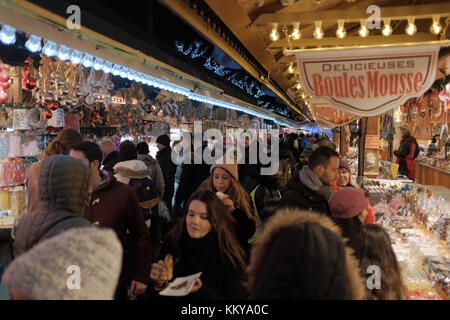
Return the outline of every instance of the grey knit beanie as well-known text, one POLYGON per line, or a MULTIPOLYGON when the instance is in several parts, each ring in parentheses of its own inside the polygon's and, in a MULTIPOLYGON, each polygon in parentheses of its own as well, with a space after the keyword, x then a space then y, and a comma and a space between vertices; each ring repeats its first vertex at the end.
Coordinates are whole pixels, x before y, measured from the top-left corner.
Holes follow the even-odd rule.
POLYGON ((84 227, 71 229, 47 240, 41 242, 27 252, 13 260, 3 274, 2 281, 8 288, 15 288, 35 300, 108 300, 113 299, 121 270, 123 249, 114 231, 95 227, 84 227))

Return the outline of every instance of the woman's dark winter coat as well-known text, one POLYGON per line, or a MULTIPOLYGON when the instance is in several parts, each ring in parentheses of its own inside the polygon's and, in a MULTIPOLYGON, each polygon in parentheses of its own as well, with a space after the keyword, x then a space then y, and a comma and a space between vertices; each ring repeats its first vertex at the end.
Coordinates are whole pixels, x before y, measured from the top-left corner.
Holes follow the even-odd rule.
POLYGON ((250 245, 247 241, 252 237, 256 230, 256 224, 255 220, 249 219, 247 215, 242 209, 236 208, 232 213, 233 218, 236 220, 235 227, 235 234, 238 241, 241 246, 247 254, 250 252, 250 245))
POLYGON ((17 256, 30 249, 35 245, 42 240, 47 239, 69 229, 79 227, 91 226, 90 222, 82 217, 84 212, 89 195, 88 189, 91 172, 89 168, 79 160, 65 155, 55 155, 47 158, 43 161, 39 173, 38 190, 39 188, 39 211, 33 214, 28 214, 24 215, 17 227, 15 234, 14 255, 17 256))
POLYGON ((252 251, 251 262, 247 269, 248 279, 248 288, 252 299, 281 299, 306 300, 311 299, 318 300, 329 299, 334 300, 363 299, 365 293, 363 279, 360 277, 358 263, 352 254, 352 250, 346 247, 342 238, 338 227, 327 217, 312 212, 286 209, 277 213, 265 226, 264 230, 252 251))
MULTIPOLYGON (((166 237, 158 256, 159 260, 163 260, 167 254, 171 254, 174 258, 173 278, 191 275, 202 271, 200 278, 202 282, 202 286, 197 292, 190 294, 184 298, 193 299, 244 299, 246 296, 246 291, 243 284, 245 273, 241 268, 233 266, 230 260, 222 256, 220 252, 216 233, 212 231, 202 239, 194 239, 189 236, 185 229, 179 241, 180 251, 177 251, 170 235, 166 237)), ((150 285, 147 291, 150 299, 155 296, 156 293, 150 285)))

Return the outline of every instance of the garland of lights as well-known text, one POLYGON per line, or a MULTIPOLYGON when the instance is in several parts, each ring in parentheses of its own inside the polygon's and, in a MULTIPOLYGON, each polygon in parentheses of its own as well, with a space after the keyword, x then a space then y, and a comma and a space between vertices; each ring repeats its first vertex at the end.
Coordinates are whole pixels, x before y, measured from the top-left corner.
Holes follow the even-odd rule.
POLYGON ((184 55, 190 57, 191 59, 204 58, 205 60, 203 67, 226 79, 239 88, 256 99, 259 106, 271 112, 277 113, 284 116, 290 116, 290 107, 285 107, 273 106, 270 102, 261 100, 266 94, 262 90, 260 85, 258 85, 256 81, 252 80, 246 75, 243 78, 239 73, 231 71, 224 66, 216 62, 213 57, 204 56, 208 49, 200 50, 203 44, 198 41, 194 41, 194 43, 189 44, 189 48, 185 49, 186 43, 182 41, 175 40, 175 45, 178 51, 184 55))

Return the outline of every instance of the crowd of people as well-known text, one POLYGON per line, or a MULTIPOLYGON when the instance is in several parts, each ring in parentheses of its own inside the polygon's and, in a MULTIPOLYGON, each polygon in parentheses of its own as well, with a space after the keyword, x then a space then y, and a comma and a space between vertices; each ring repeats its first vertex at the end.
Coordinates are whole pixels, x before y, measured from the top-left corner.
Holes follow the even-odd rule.
MULTIPOLYGON (((280 136, 279 169, 272 175, 261 175, 261 169, 269 165, 247 161, 252 143, 270 153, 269 143, 255 138, 245 142, 245 161, 227 161, 225 155, 211 165, 183 162, 178 165, 172 161, 172 154, 183 150, 173 150, 168 135, 159 136, 156 141, 159 150, 155 159, 150 156, 147 143, 122 142, 117 151, 111 141, 106 140, 98 144, 85 140, 74 130, 67 129, 60 132, 43 152, 39 162, 33 165, 27 178, 28 196, 28 213, 22 217, 14 232, 13 259, 3 273, 1 284, 10 299, 141 299, 145 300, 176 299, 159 294, 171 280, 201 272, 188 294, 191 299, 405 299, 405 292, 398 264, 387 233, 379 226, 374 224, 375 217, 370 207, 367 193, 353 184, 348 164, 340 158, 335 146, 327 137, 291 134, 280 136), (381 287, 374 289, 365 285, 369 275, 367 268, 375 264, 381 269, 381 287), (77 291, 67 285, 67 269, 78 265, 82 280, 77 291)), ((209 145, 192 145, 192 158, 197 150, 204 151, 209 145)))

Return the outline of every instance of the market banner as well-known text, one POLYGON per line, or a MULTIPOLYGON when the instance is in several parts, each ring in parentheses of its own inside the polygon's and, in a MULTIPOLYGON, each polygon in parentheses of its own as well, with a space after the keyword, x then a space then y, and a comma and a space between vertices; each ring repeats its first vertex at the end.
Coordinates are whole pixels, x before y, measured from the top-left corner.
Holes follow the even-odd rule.
POLYGON ((360 117, 355 115, 332 107, 327 103, 319 103, 311 102, 311 110, 314 118, 321 128, 331 128, 343 126, 360 118, 360 117))
POLYGON ((421 96, 431 87, 435 79, 440 45, 412 45, 410 46, 379 47, 333 50, 326 50, 310 52, 296 52, 297 64, 303 89, 308 95, 312 96, 314 100, 329 104, 333 107, 360 116, 373 116, 378 115, 406 102, 410 98, 421 96))

